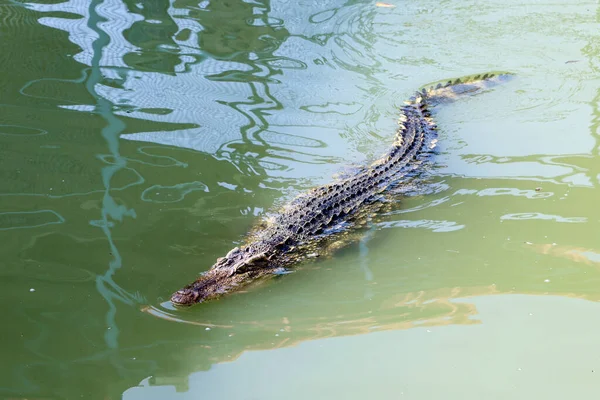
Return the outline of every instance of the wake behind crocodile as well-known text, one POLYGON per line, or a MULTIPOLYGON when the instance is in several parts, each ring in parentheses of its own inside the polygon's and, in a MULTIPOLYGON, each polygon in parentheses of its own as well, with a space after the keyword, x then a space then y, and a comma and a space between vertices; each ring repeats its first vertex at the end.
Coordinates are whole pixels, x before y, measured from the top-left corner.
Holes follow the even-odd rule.
POLYGON ((223 257, 217 259, 215 264, 195 281, 172 295, 171 300, 175 305, 189 305, 210 300, 239 289, 261 278, 278 274, 313 253, 334 237, 359 225, 361 216, 376 211, 384 193, 422 165, 429 158, 437 142, 437 127, 432 118, 431 108, 439 104, 450 102, 464 95, 474 94, 509 80, 512 75, 504 73, 498 74, 491 73, 441 83, 419 90, 400 109, 399 126, 391 146, 385 154, 370 165, 358 170, 355 174, 311 190, 299 196, 281 209, 276 215, 255 228, 248 236, 245 245, 233 249, 223 257))

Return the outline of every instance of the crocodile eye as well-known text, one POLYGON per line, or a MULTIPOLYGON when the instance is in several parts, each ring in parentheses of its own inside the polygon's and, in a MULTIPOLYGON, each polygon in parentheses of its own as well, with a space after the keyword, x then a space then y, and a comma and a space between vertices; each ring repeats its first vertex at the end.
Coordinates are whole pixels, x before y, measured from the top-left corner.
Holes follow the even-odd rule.
POLYGON ((231 258, 237 254, 240 253, 240 248, 238 247, 236 247, 233 249, 228 253, 227 252, 226 258, 231 258))

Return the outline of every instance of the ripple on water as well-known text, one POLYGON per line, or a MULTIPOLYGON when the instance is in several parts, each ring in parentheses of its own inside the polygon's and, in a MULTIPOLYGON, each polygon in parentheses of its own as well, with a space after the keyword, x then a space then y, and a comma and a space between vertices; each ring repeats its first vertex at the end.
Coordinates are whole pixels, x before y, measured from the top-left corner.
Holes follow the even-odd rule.
POLYGON ((38 210, 40 211, 6 212, 0 213, 0 231, 19 229, 35 228, 44 226, 64 223, 65 219, 58 213, 52 210, 38 210))
POLYGON ((198 316, 198 314, 186 314, 185 312, 186 308, 177 308, 169 301, 165 301, 160 304, 160 307, 156 307, 151 305, 143 305, 140 309, 141 312, 147 313, 158 318, 174 322, 200 326, 207 328, 231 328, 231 325, 216 325, 193 320, 189 317, 198 316))
POLYGON ((192 192, 197 191, 209 192, 208 188, 204 183, 196 181, 197 182, 191 182, 173 185, 174 186, 154 185, 144 190, 141 196, 141 199, 146 202, 159 203, 174 203, 183 200, 186 195, 192 192))
POLYGON ((273 68, 290 69, 294 69, 303 70, 307 69, 307 64, 301 61, 295 59, 284 57, 278 57, 277 59, 269 60, 264 61, 273 68))
POLYGON ((18 271, 14 273, 19 276, 25 276, 39 280, 48 282, 69 283, 79 283, 93 281, 97 275, 93 272, 79 267, 68 265, 64 263, 54 263, 46 261, 40 262, 33 260, 28 260, 22 265, 15 266, 15 271, 18 267, 18 271))
POLYGON ((23 126, 17 125, 6 125, 2 124, 4 125, 0 125, 0 135, 9 136, 40 136, 48 134, 48 131, 40 129, 23 126))
POLYGON ((336 9, 332 9, 321 11, 310 16, 309 19, 310 22, 316 24, 324 22, 329 20, 337 14, 338 10, 336 7, 336 9))
POLYGON ((482 190, 477 191, 477 196, 496 196, 507 195, 519 197, 525 197, 530 199, 541 198, 545 198, 552 197, 554 193, 552 192, 538 192, 534 190, 523 190, 515 188, 487 188, 482 190))
POLYGON ((529 199, 540 199, 552 197, 554 193, 549 191, 539 192, 535 190, 523 190, 515 188, 487 188, 482 190, 468 189, 459 189, 453 194, 458 195, 475 195, 479 197, 494 196, 503 196, 505 195, 519 197, 525 197, 529 199))
POLYGON ((564 217, 559 215, 555 215, 547 214, 536 212, 530 213, 518 213, 506 214, 501 217, 501 220, 547 220, 556 222, 569 223, 584 223, 589 220, 585 217, 564 217))
POLYGON ((457 231, 465 228, 465 225, 460 224, 456 223, 458 222, 442 220, 444 221, 428 220, 418 220, 414 221, 408 220, 400 220, 398 221, 384 221, 377 224, 380 228, 424 228, 430 230, 434 232, 448 232, 457 231))
POLYGON ((2 4, 0 7, 0 26, 4 29, 17 30, 28 29, 32 26, 36 25, 38 22, 36 15, 28 10, 26 7, 16 4, 2 4))
POLYGON ((302 136, 285 132, 271 130, 267 130, 262 132, 260 136, 263 140, 273 144, 279 144, 288 146, 296 148, 298 147, 315 148, 322 148, 326 147, 326 143, 324 141, 309 137, 302 136))
POLYGON ((344 115, 351 115, 356 113, 362 109, 363 105, 355 102, 347 103, 331 103, 327 102, 329 103, 318 105, 308 105, 300 107, 302 109, 308 111, 312 113, 334 113, 344 115))

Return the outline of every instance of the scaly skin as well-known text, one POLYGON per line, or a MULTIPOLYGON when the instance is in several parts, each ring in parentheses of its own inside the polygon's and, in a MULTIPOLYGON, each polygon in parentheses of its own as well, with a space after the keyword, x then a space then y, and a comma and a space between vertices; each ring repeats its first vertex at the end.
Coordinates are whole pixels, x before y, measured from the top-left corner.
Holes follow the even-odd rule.
POLYGON ((431 118, 428 106, 455 100, 457 96, 485 89, 508 79, 510 75, 487 75, 447 82, 418 92, 400 109, 399 127, 392 146, 384 156, 352 176, 312 190, 298 197, 288 205, 262 229, 250 237, 246 245, 232 250, 224 257, 218 259, 214 265, 194 282, 173 294, 170 300, 176 305, 189 305, 209 300, 238 289, 262 277, 270 276, 299 261, 337 233, 352 226, 356 217, 379 201, 382 193, 391 185, 396 183, 409 172, 419 166, 429 155, 437 142, 436 127, 431 118))

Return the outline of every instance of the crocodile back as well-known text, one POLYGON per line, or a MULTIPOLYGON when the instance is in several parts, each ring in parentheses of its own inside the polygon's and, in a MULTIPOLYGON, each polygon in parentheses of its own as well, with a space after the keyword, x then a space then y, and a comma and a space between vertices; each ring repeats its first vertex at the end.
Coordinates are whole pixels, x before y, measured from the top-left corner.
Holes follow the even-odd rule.
POLYGON ((268 243, 276 246, 295 245, 313 237, 324 234, 347 220, 360 209, 363 204, 371 201, 391 184, 397 181, 422 161, 422 154, 428 152, 435 144, 436 131, 423 96, 418 95, 401 108, 398 131, 391 147, 382 157, 355 175, 314 189, 298 197, 282 210, 260 234, 259 242, 268 243))

